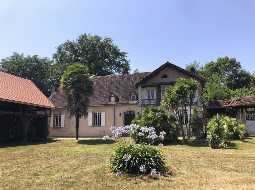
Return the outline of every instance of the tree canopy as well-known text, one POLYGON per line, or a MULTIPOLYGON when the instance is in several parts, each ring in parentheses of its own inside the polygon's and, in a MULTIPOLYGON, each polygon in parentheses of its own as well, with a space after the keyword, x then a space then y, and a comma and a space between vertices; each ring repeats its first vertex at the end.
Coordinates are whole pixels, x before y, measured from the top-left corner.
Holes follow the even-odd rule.
POLYGON ((167 88, 163 99, 161 102, 161 106, 165 109, 166 109, 172 112, 175 118, 177 123, 177 127, 182 130, 182 134, 184 141, 185 139, 185 124, 188 136, 189 137, 191 136, 190 121, 186 120, 188 112, 189 110, 190 117, 188 118, 191 118, 191 114, 192 106, 194 105, 195 97, 196 92, 198 88, 198 82, 193 79, 178 78, 175 84, 176 85, 174 85, 167 88))
POLYGON ((53 56, 56 63, 60 65, 61 70, 64 71, 67 66, 73 63, 79 63, 87 66, 89 73, 95 75, 106 75, 116 73, 124 73, 129 71, 129 63, 127 59, 127 53, 120 50, 117 45, 113 43, 112 39, 108 38, 103 38, 96 35, 83 34, 79 36, 77 40, 73 41, 67 41, 57 47, 57 51, 53 56))
POLYGON ((209 79, 213 76, 218 75, 222 82, 230 89, 234 90, 240 88, 248 87, 250 85, 251 79, 251 74, 246 71, 241 67, 241 63, 236 60, 235 58, 223 57, 219 57, 216 61, 212 61, 204 65, 204 66, 201 71, 201 73, 205 78, 209 79))
POLYGON ((89 77, 88 68, 85 66, 81 64, 71 64, 73 65, 68 66, 61 78, 61 85, 63 88, 67 96, 67 101, 68 103, 67 108, 69 111, 71 116, 75 116, 76 120, 76 138, 78 141, 79 127, 79 120, 81 116, 87 115, 87 111, 89 103, 89 97, 92 93, 93 91, 93 87, 92 89, 93 84, 89 77))
POLYGON ((216 61, 212 61, 201 67, 199 63, 195 62, 192 63, 186 67, 187 70, 192 71, 203 76, 207 81, 204 90, 203 96, 203 100, 208 101, 220 99, 225 99, 229 98, 236 97, 251 95, 255 95, 254 92, 255 92, 254 87, 255 87, 254 78, 251 74, 242 68, 241 63, 234 58, 224 57, 219 57, 216 61))
POLYGON ((33 81, 42 92, 47 96, 49 96, 53 87, 56 82, 54 75, 54 72, 52 66, 52 62, 50 59, 46 58, 42 58, 36 55, 29 56, 24 56, 24 54, 13 53, 11 56, 4 59, 0 62, 1 67, 9 73, 28 79, 33 81))

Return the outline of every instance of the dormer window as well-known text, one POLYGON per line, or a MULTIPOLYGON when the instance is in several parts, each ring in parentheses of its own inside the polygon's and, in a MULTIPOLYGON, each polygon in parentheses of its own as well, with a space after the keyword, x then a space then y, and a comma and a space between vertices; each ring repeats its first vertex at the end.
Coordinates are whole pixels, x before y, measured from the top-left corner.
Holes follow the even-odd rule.
POLYGON ((112 94, 109 99, 111 103, 115 103, 119 102, 119 100, 118 96, 117 96, 113 94, 112 94))
POLYGON ((137 99, 137 95, 135 94, 131 94, 130 97, 130 101, 136 101, 137 99))
POLYGON ((169 77, 165 74, 161 76, 162 79, 167 78, 169 77))

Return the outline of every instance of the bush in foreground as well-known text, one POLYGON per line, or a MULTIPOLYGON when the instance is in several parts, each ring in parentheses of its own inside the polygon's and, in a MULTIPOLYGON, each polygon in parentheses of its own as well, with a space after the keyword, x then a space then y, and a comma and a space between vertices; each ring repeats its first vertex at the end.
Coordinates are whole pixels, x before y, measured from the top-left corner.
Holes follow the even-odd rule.
POLYGON ((167 172, 167 168, 165 163, 165 159, 158 149, 155 148, 151 146, 142 144, 120 144, 115 151, 111 159, 111 167, 112 171, 116 173, 133 174, 164 174, 167 172))
POLYGON ((230 140, 236 140, 241 139, 244 137, 245 131, 245 126, 234 118, 231 118, 227 116, 221 116, 219 117, 213 117, 209 122, 207 126, 208 130, 208 134, 209 142, 211 148, 218 148, 225 147, 230 140))

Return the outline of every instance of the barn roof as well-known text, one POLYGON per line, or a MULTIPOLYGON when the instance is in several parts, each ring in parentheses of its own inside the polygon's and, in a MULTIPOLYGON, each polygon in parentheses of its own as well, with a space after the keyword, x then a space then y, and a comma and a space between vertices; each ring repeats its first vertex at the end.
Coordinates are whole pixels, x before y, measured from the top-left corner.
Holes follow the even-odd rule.
POLYGON ((54 106, 50 100, 40 91, 32 81, 13 75, 0 71, 0 101, 7 102, 17 103, 21 104, 34 106, 37 107, 50 108, 54 108, 54 106))
POLYGON ((248 107, 255 106, 255 96, 242 96, 244 97, 235 98, 227 100, 218 100, 212 101, 208 103, 208 109, 221 109, 231 107, 248 107))

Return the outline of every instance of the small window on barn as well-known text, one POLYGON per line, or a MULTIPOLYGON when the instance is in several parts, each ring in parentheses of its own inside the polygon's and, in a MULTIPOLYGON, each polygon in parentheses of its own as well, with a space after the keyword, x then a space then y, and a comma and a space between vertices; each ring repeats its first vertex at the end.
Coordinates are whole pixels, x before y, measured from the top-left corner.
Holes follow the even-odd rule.
POLYGON ((169 77, 165 74, 161 76, 162 79, 167 78, 169 77))
POLYGON ((247 109, 246 114, 246 120, 253 121, 255 121, 255 110, 251 109, 247 109))
POLYGON ((61 128, 61 114, 54 114, 53 119, 53 127, 56 128, 61 128))

